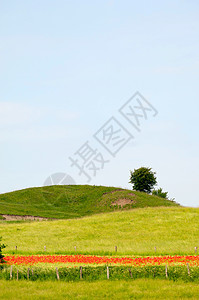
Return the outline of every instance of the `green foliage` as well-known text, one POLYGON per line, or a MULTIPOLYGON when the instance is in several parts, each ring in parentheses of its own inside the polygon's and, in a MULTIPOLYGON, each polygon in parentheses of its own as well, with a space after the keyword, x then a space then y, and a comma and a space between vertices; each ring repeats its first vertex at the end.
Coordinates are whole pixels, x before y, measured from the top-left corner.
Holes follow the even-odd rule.
POLYGON ((112 202, 117 202, 117 200, 122 199, 130 200, 129 205, 123 206, 122 209, 129 209, 150 206, 165 206, 176 205, 170 201, 163 200, 144 193, 133 192, 130 190, 120 189, 113 187, 82 185, 68 185, 66 186, 53 186, 34 188, 30 188, 0 195, 0 210, 1 214, 24 215, 28 215, 60 219, 66 219, 77 218, 105 212, 110 212, 121 209, 121 207, 112 204, 112 202))
POLYGON ((153 195, 166 199, 168 199, 168 192, 163 192, 162 188, 158 188, 160 189, 154 190, 152 191, 152 195, 153 195))
MULTIPOLYGON (((166 279, 165 269, 164 265, 157 265, 153 266, 109 266, 109 276, 110 280, 126 280, 143 278, 162 279, 166 279)), ((80 279, 80 267, 70 267, 72 268, 62 267, 58 268, 59 275, 60 281, 73 281, 73 282, 82 280, 86 281, 107 280, 107 266, 105 265, 103 266, 82 266, 82 279, 80 279)), ((44 281, 48 280, 57 281, 57 277, 55 268, 50 267, 46 266, 42 267, 28 266, 12 266, 12 279, 17 279, 17 269, 18 271, 18 279, 23 280, 38 281, 36 280, 44 281)), ((187 266, 168 266, 167 272, 169 281, 170 280, 176 281, 180 279, 186 282, 191 281, 199 282, 199 267, 189 267, 190 271, 190 274, 188 274, 187 266)), ((0 273, 0 279, 10 280, 10 266, 4 266, 0 273)))
POLYGON ((155 175, 156 173, 151 171, 153 170, 150 168, 144 167, 142 167, 138 169, 134 169, 134 172, 130 171, 130 183, 133 184, 133 188, 134 190, 148 193, 152 193, 151 192, 153 188, 157 183, 157 181, 155 175))
POLYGON ((0 237, 0 263, 4 262, 3 261, 3 257, 4 257, 2 253, 2 249, 4 249, 6 247, 5 244, 3 244, 1 243, 2 237, 0 237))

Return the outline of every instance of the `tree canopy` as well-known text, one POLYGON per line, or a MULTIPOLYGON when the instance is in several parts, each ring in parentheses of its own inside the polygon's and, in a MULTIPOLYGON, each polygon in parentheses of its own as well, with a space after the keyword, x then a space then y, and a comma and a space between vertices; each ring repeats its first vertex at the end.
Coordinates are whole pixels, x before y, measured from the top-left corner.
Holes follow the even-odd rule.
POLYGON ((151 192, 153 188, 157 183, 156 177, 155 175, 156 173, 152 171, 152 168, 142 167, 138 169, 134 169, 134 172, 130 171, 130 181, 129 181, 133 186, 133 188, 134 190, 148 193, 152 193, 151 192))

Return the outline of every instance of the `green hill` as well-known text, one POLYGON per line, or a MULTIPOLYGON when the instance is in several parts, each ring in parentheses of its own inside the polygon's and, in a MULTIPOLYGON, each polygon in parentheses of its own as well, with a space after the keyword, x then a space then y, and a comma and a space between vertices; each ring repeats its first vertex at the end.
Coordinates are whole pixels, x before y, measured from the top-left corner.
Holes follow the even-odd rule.
POLYGON ((83 185, 69 185, 65 186, 54 186, 31 188, 3 194, 0 195, 0 215, 6 214, 15 215, 29 215, 50 218, 66 219, 71 218, 77 218, 94 214, 108 212, 112 212, 116 210, 124 210, 136 208, 166 206, 177 206, 177 203, 165 199, 139 192, 111 187, 83 185))

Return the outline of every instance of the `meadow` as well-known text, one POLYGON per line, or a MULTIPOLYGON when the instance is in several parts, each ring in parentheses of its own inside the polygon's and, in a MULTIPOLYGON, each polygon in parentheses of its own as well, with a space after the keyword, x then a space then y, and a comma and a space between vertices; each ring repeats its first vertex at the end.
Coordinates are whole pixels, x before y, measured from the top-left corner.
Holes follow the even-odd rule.
MULTIPOLYGON (((0 287, 1 299, 112 299, 166 299, 180 298, 181 299, 196 298, 199 291, 198 284, 198 258, 191 257, 188 269, 186 264, 189 259, 187 257, 182 265, 178 262, 174 265, 168 263, 168 276, 165 280, 165 268, 166 260, 159 265, 159 256, 186 255, 192 256, 197 255, 199 219, 199 209, 181 207, 177 203, 143 193, 111 187, 71 186, 54 186, 50 187, 33 188, 6 194, 0 195, 0 235, 7 246, 2 252, 6 256, 14 255, 10 262, 11 266, 6 264, 0 272, 0 287), (155 263, 150 265, 144 264, 124 265, 104 262, 98 266, 96 262, 99 258, 88 264, 84 259, 77 262, 63 263, 59 262, 31 264, 27 262, 29 258, 23 258, 25 264, 18 265, 17 256, 22 255, 76 255, 82 255, 107 256, 110 260, 115 257, 122 260, 133 256, 139 259, 145 256, 147 260, 153 259, 155 263), (37 221, 23 220, 5 221, 3 214, 37 216, 47 218, 49 220, 37 221), (109 267, 110 279, 107 279, 107 263, 109 267), (59 271, 60 281, 57 277, 56 266, 59 271), (80 279, 81 269, 81 265, 84 278, 80 279), (191 264, 192 259, 197 263, 191 264)), ((169 260, 177 261, 175 257, 169 260)))
POLYGON ((138 279, 131 281, 124 280, 110 281, 106 280, 93 282, 61 282, 47 281, 41 282, 25 281, 10 281, 0 280, 1 299, 7 299, 12 300, 16 299, 20 300, 29 299, 54 299, 109 299, 165 299, 198 299, 199 289, 199 285, 196 283, 186 283, 182 281, 175 282, 166 280, 155 279, 138 279))
POLYGON ((100 214, 76 219, 50 221, 32 222, 0 222, 0 234, 7 245, 4 253, 27 254, 78 254, 76 253, 103 255, 107 254, 111 255, 115 254, 115 246, 117 246, 117 255, 184 255, 196 254, 194 248, 199 246, 198 232, 199 224, 199 209, 195 208, 171 207, 148 207, 150 208, 135 209, 124 211, 100 214), (17 250, 14 249, 17 245, 17 250))

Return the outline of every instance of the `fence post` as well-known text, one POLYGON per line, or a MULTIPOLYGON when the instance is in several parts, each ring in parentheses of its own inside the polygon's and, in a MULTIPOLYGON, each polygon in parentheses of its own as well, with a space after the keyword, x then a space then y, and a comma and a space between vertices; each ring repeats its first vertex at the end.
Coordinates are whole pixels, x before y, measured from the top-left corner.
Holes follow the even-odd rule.
POLYGON ((44 251, 46 251, 46 246, 44 246, 44 251))
POLYGON ((58 269, 56 266, 56 270, 57 280, 59 280, 60 279, 58 269))
POLYGON ((109 279, 109 267, 107 265, 107 279, 109 279))
POLYGON ((115 252, 117 252, 117 246, 115 246, 115 252))
POLYGON ((17 246, 15 246, 15 251, 17 251, 17 246))
POLYGON ((166 278, 168 278, 168 272, 167 263, 165 267, 166 278))
POLYGON ((76 252, 76 245, 74 248, 76 252))
POLYGON ((187 263, 188 276, 189 274, 190 276, 190 273, 189 264, 187 263))
POLYGON ((19 272, 17 268, 17 282, 19 278, 19 272))
POLYGON ((80 279, 82 279, 82 266, 80 266, 80 279))
POLYGON ((29 273, 30 269, 28 267, 27 274, 27 278, 29 281, 29 273))
POLYGON ((12 279, 12 275, 13 267, 11 264, 10 275, 10 281, 12 279))
POLYGON ((131 269, 129 269, 129 273, 131 277, 132 278, 133 278, 132 274, 131 269))
POLYGON ((195 247, 195 254, 197 254, 197 247, 195 247))

